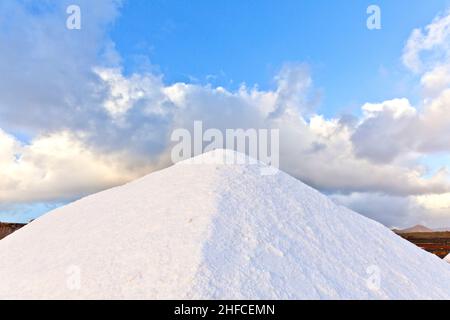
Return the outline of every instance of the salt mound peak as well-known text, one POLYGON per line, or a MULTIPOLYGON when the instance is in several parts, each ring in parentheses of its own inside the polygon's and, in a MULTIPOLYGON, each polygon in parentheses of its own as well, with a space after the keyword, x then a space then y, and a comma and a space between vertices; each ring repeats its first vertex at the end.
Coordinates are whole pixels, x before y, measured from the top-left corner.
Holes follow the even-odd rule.
MULTIPOLYGON (((122 186, 89 196, 45 215, 0 242, 0 299, 10 298, 101 299, 184 299, 379 299, 450 298, 450 269, 446 263, 399 237, 383 226, 335 203, 320 193, 281 171, 273 175, 261 175, 258 166, 225 165, 191 165, 186 161, 122 186)), ((227 149, 199 156, 205 160, 237 154, 227 149)))
POLYGON ((214 149, 214 150, 207 152, 201 154, 192 158, 178 162, 177 165, 203 164, 226 165, 258 165, 264 167, 268 166, 263 162, 258 160, 243 153, 229 149, 214 149))

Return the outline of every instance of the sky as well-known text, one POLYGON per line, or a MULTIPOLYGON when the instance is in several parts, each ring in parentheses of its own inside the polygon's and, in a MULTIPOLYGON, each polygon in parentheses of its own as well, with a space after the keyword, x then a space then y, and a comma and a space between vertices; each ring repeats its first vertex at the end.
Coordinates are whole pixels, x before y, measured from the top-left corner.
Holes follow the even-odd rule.
POLYGON ((418 223, 436 227, 450 227, 450 178, 448 172, 450 144, 450 36, 450 0, 408 1, 298 1, 221 1, 130 0, 66 1, 3 0, 0 4, 0 221, 28 221, 52 209, 89 194, 122 184, 170 165, 170 135, 176 127, 191 128, 195 120, 201 120, 209 128, 280 128, 280 168, 347 206, 390 227, 406 227, 418 223), (69 5, 78 5, 81 13, 81 29, 69 30, 66 25, 69 5), (378 5, 381 13, 381 29, 368 30, 367 23, 369 5, 378 5))
POLYGON ((414 28, 428 24, 439 12, 446 8, 449 1, 381 1, 377 3, 382 9, 382 29, 374 33, 366 28, 366 9, 374 1, 284 1, 280 3, 268 0, 257 1, 199 1, 193 1, 187 6, 181 1, 151 1, 139 0, 130 2, 124 7, 112 33, 117 48, 124 58, 126 72, 131 72, 141 65, 139 59, 145 57, 149 63, 154 63, 164 76, 166 83, 183 82, 209 83, 236 90, 242 82, 251 85, 257 84, 265 90, 273 87, 273 76, 285 62, 302 62, 310 64, 316 85, 324 90, 321 113, 330 116, 356 110, 368 100, 375 101, 406 93, 406 89, 396 86, 394 81, 401 81, 403 70, 399 56, 410 33, 414 28))

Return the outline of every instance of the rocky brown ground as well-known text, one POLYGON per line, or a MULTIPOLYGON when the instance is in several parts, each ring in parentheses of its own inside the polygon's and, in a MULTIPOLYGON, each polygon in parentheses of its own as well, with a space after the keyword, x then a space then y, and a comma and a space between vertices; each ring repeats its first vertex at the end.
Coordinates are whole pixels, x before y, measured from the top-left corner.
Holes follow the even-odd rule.
POLYGON ((25 226, 25 224, 11 223, 1 223, 0 221, 0 240, 4 238, 12 233, 17 230, 24 226, 25 226))
POLYGON ((419 247, 442 258, 443 258, 450 253, 450 232, 421 232, 417 233, 396 233, 400 236, 409 241, 413 243, 419 247))

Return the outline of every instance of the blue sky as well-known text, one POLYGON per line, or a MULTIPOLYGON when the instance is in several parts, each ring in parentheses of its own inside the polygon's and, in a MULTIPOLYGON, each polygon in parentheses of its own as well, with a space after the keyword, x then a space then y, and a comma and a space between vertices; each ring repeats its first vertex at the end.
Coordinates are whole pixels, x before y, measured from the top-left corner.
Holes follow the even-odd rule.
POLYGON ((280 2, 271 0, 253 1, 190 1, 188 6, 184 1, 135 0, 127 1, 110 34, 123 58, 125 67, 129 73, 141 67, 144 59, 163 75, 167 82, 190 82, 211 83, 229 88, 236 88, 242 83, 249 85, 257 84, 262 88, 274 87, 273 76, 285 62, 305 62, 310 66, 316 84, 322 91, 321 113, 331 116, 340 113, 358 112, 360 105, 368 101, 381 101, 394 97, 411 94, 400 58, 405 43, 412 29, 429 23, 437 14, 449 6, 449 0, 411 1, 376 1, 382 11, 382 30, 370 30, 366 28, 367 8, 374 1, 308 1, 288 0, 280 2))
POLYGON ((171 133, 178 128, 192 129, 193 121, 202 120, 206 128, 280 128, 281 169, 325 193, 337 201, 389 226, 407 226, 420 223, 436 226, 450 225, 450 0, 341 1, 319 0, 247 1, 77 0, 0 0, 0 221, 27 221, 61 205, 93 193, 125 183, 170 165, 171 133), (77 4, 81 11, 81 31, 66 28, 67 6, 77 4), (368 5, 378 5, 381 10, 381 30, 369 30, 366 26, 368 5))

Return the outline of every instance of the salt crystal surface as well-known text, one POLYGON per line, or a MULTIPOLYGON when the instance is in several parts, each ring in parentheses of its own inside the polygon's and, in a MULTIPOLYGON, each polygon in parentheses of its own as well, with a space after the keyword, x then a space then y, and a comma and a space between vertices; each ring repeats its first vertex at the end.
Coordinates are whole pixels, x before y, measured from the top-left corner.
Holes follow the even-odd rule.
POLYGON ((185 161, 125 185, 95 194, 48 213, 0 242, 0 298, 65 299, 193 299, 387 299, 450 298, 450 265, 399 237, 382 225, 334 203, 324 195, 282 172, 275 175, 261 175, 262 164, 229 165, 215 160, 235 155, 232 151, 217 150, 213 153, 202 155, 194 161, 185 161))

